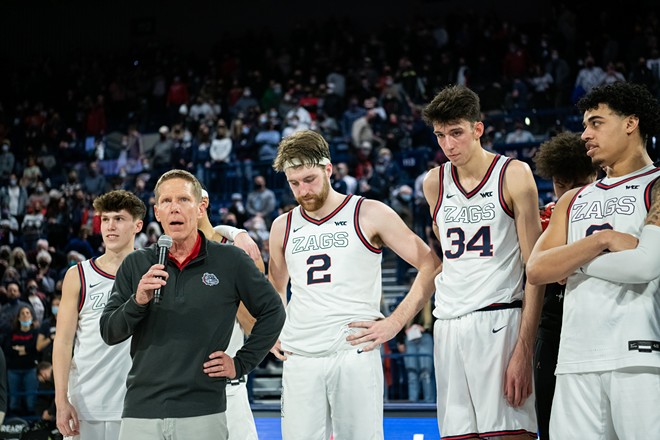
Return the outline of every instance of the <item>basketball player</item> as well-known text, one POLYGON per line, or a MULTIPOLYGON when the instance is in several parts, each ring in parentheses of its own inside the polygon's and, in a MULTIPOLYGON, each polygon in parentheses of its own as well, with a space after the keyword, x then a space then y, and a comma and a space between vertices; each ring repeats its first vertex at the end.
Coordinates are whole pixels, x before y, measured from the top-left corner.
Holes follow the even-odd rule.
MULTIPOLYGON (((247 389, 246 375, 239 379, 227 380, 226 392, 227 404, 226 415, 229 440, 258 440, 257 431, 249 401, 247 389)), ((245 335, 250 333, 255 320, 248 312, 243 303, 240 303, 230 341, 226 351, 229 356, 235 357, 237 351, 243 346, 245 335)), ((227 235, 243 231, 243 230, 224 225, 219 225, 214 229, 210 221, 208 214, 210 203, 207 190, 202 190, 202 204, 204 208, 204 213, 197 226, 204 234, 208 240, 224 243, 235 243, 218 232, 223 231, 227 235)), ((253 260, 261 271, 265 272, 263 260, 259 253, 259 258, 253 260)), ((239 234, 235 236, 249 239, 257 247, 253 240, 246 234, 239 234)))
POLYGON ((660 134, 660 105, 645 87, 627 82, 619 82, 593 89, 576 104, 582 112, 587 153, 595 164, 605 169, 608 176, 587 186, 567 192, 558 202, 546 231, 536 245, 530 260, 528 275, 531 283, 546 283, 567 279, 563 321, 556 374, 557 379, 550 424, 550 434, 553 439, 580 439, 651 438, 660 432, 660 420, 656 415, 660 402, 660 277, 658 260, 653 260, 650 247, 658 249, 660 206, 660 169, 656 168, 646 150, 646 143, 650 136, 660 134), (632 259, 630 255, 639 255, 641 247, 643 258, 632 259), (638 236, 640 248, 626 251, 636 246, 638 236), (613 255, 600 255, 609 250, 613 255))
POLYGON ((444 250, 443 271, 435 279, 436 292, 434 340, 438 403, 438 422, 442 438, 535 438, 537 430, 532 377, 532 360, 544 289, 523 284, 525 263, 541 231, 538 209, 538 195, 532 172, 527 164, 486 151, 481 145, 480 138, 484 132, 478 96, 465 86, 448 86, 440 92, 423 111, 424 120, 432 126, 439 146, 450 161, 428 172, 422 187, 432 213, 434 230, 444 250))
POLYGON ((310 130, 293 133, 281 141, 273 168, 284 173, 299 206, 277 218, 271 228, 269 278, 286 303, 287 282, 291 280, 291 300, 287 307, 287 317, 280 338, 284 356, 276 346, 275 354, 284 360, 282 402, 282 436, 284 440, 326 440, 334 433, 334 440, 360 439, 364 440, 383 439, 383 373, 379 345, 393 337, 433 294, 433 276, 440 262, 427 245, 411 231, 394 211, 383 203, 337 192, 331 188, 332 167, 328 145, 321 135, 310 130), (402 304, 385 320, 380 311, 381 289, 381 252, 386 245, 418 270, 417 278, 402 304))
POLYGON ((129 354, 130 340, 111 347, 102 341, 99 329, 99 320, 111 290, 117 270, 126 255, 134 251, 134 236, 141 230, 146 208, 142 201, 132 193, 124 190, 116 190, 97 197, 93 203, 94 210, 101 219, 101 232, 106 252, 99 257, 86 260, 68 269, 63 282, 53 353, 53 367, 57 414, 57 427, 64 436, 78 436, 82 439, 114 440, 118 438, 124 397, 126 389, 125 381, 132 362, 129 354))
MULTIPOLYGON (((549 424, 556 379, 554 373, 556 367, 562 321, 563 302, 565 287, 565 283, 551 283, 546 286, 543 306, 534 355, 534 380, 536 396, 536 408, 540 440, 549 440, 549 424)), ((552 180, 555 196, 558 200, 568 190, 589 184, 597 178, 598 170, 586 153, 585 144, 578 133, 563 132, 542 143, 534 158, 535 172, 538 176, 552 180)), ((555 202, 549 202, 541 211, 541 220, 543 229, 547 228, 555 206, 555 202)))

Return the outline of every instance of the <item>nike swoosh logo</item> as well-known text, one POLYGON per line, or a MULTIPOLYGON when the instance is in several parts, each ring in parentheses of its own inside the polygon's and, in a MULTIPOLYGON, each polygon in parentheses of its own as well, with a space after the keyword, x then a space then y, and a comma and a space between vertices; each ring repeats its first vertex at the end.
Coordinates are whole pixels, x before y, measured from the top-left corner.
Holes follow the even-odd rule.
POLYGON ((90 283, 89 288, 93 288, 100 284, 101 284, 101 282, 97 282, 99 283, 91 284, 90 283))
POLYGON ((507 327, 505 326, 507 325, 503 326, 498 329, 493 328, 492 331, 492 333, 496 333, 500 331, 504 328, 507 327))
POLYGON ((457 194, 449 194, 445 197, 448 199, 453 197, 457 194))
POLYGON ((294 233, 298 231, 299 230, 305 226, 301 226, 297 228, 294 228, 293 231, 294 233))

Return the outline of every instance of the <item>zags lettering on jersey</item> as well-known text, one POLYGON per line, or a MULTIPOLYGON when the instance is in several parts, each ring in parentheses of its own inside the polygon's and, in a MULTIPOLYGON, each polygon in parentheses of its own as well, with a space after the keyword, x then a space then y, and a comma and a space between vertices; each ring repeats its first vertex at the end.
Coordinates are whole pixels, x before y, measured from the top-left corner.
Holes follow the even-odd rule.
POLYGON ((306 237, 293 237, 291 240, 293 245, 292 252, 294 254, 302 252, 326 249, 333 247, 347 247, 349 243, 348 238, 348 232, 336 232, 334 233, 323 233, 319 235, 310 235, 306 237))
POLYGON ((619 198, 614 197, 606 200, 604 203, 599 200, 595 200, 588 203, 575 203, 572 208, 571 213, 571 223, 582 220, 601 219, 605 218, 614 214, 625 215, 632 215, 635 211, 636 196, 624 196, 619 198))
POLYGON ((448 205, 444 207, 444 219, 445 223, 479 223, 486 220, 491 220, 495 218, 495 203, 488 203, 483 206, 475 205, 477 206, 467 206, 461 207, 448 205))

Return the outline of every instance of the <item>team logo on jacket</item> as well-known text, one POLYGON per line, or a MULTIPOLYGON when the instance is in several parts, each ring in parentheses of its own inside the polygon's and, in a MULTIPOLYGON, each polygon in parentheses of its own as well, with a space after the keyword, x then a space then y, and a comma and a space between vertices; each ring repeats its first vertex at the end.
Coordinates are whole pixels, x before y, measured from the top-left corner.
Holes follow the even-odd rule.
POLYGON ((210 286, 214 286, 218 284, 219 284, 219 280, 215 274, 209 273, 204 273, 202 277, 202 281, 205 285, 210 286))

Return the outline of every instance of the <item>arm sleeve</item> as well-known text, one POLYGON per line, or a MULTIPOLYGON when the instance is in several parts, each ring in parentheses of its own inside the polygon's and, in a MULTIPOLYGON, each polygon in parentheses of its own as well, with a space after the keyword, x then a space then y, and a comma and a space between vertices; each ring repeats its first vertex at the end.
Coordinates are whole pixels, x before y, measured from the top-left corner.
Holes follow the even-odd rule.
POLYGON ((235 241, 235 237, 239 234, 244 232, 247 233, 246 229, 241 229, 227 225, 219 225, 214 227, 214 230, 225 238, 232 242, 235 241))
POLYGON ((126 261, 130 256, 124 260, 117 273, 113 287, 107 303, 102 313, 100 320, 100 328, 102 339, 109 345, 115 345, 122 342, 131 336, 137 326, 148 313, 150 303, 146 305, 140 305, 135 300, 135 292, 137 285, 133 286, 132 279, 135 274, 138 280, 143 274, 132 273, 140 270, 132 261, 126 261))
POLYGON ((579 269, 587 275, 618 283, 637 284, 649 282, 660 277, 660 227, 653 225, 646 225, 642 230, 637 248, 618 252, 613 252, 600 256, 583 266, 579 269))

